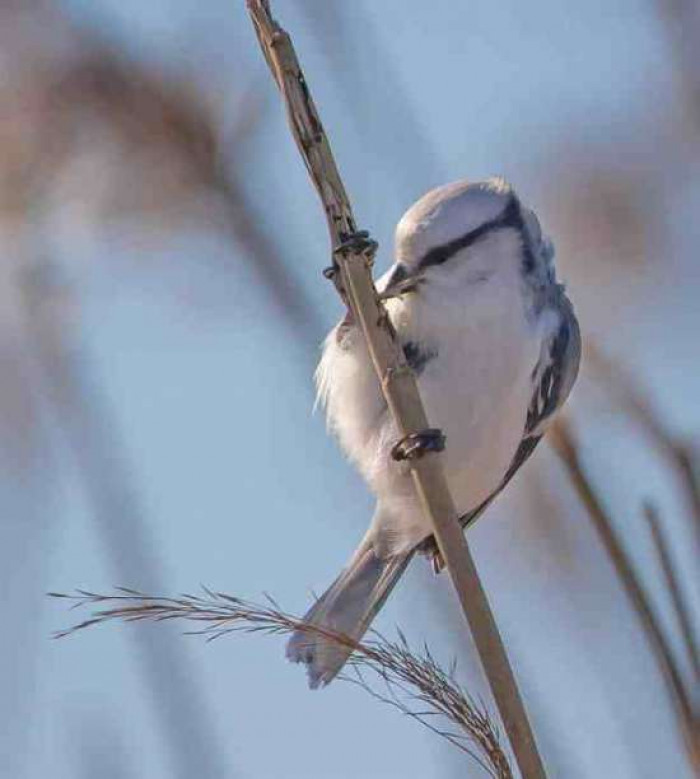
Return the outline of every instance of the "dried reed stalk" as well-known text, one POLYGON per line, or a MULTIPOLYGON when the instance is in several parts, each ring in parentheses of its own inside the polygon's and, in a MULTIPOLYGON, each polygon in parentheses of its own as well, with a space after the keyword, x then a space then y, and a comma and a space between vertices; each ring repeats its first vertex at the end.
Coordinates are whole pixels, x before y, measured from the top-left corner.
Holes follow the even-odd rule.
POLYGON ((476 704, 455 679, 455 667, 447 672, 438 665, 426 647, 422 655, 412 652, 404 636, 400 633, 398 641, 389 641, 375 632, 372 640, 360 643, 345 635, 309 624, 284 612, 272 600, 266 605, 259 605, 225 594, 204 589, 204 596, 182 595, 176 598, 150 596, 131 589, 119 588, 108 596, 78 590, 74 595, 50 593, 54 597, 73 601, 73 607, 97 607, 88 619, 54 635, 60 638, 95 625, 111 621, 182 621, 195 623, 198 628, 187 632, 202 635, 210 641, 235 632, 285 634, 300 630, 317 633, 343 646, 351 646, 354 652, 349 663, 355 675, 342 674, 339 678, 357 684, 374 697, 395 707, 445 739, 476 761, 493 779, 513 779, 513 775, 500 743, 498 732, 485 710, 476 704), (369 670, 378 676, 386 692, 381 693, 365 679, 364 670, 369 670), (438 714, 451 723, 448 730, 430 719, 438 714), (410 700, 422 706, 421 710, 410 707, 410 700))
MULTIPOLYGON (((98 540, 106 553, 106 559, 116 576, 157 590, 163 581, 160 561, 144 510, 133 484, 129 467, 107 401, 96 382, 67 322, 62 319, 71 300, 68 288, 46 252, 31 258, 17 288, 18 297, 25 310, 26 338, 25 348, 32 363, 38 388, 46 400, 55 426, 60 432, 65 454, 74 461, 80 473, 98 540)), ((232 772, 228 760, 212 731, 213 715, 196 681, 195 671, 186 653, 164 633, 151 636, 133 635, 135 658, 141 672, 142 686, 152 701, 157 724, 161 729, 173 763, 171 775, 176 779, 213 779, 232 772)))
POLYGON ((694 673, 696 683, 700 681, 700 649, 696 641, 692 623, 690 606, 687 602, 678 574, 677 569, 674 565, 670 548, 659 515, 658 508, 647 500, 643 507, 645 516, 650 526, 652 538, 667 589, 670 595, 677 621, 680 628, 683 642, 694 673))
MULTIPOLYGON (((691 442, 675 434, 656 411, 637 380, 607 355, 593 341, 587 344, 586 356, 588 365, 594 369, 610 393, 641 427, 665 459, 684 493, 696 551, 700 554, 700 477, 696 452, 691 442)), ((691 624, 690 609, 676 571, 672 563, 670 550, 663 531, 656 508, 647 501, 644 505, 644 512, 650 527, 652 538, 681 631, 683 641, 697 681, 700 677, 700 649, 691 624)))
MULTIPOLYGON (((281 313, 302 337, 320 334, 322 324, 297 274, 292 272, 275 243, 261 225, 257 209, 244 185, 236 164, 245 143, 255 131, 259 112, 250 106, 227 131, 224 139, 221 124, 205 98, 184 79, 164 75, 138 64, 100 37, 89 36, 74 56, 41 83, 48 107, 42 125, 46 127, 35 155, 35 167, 42 186, 51 185, 53 172, 65 164, 75 152, 75 122, 93 123, 98 128, 103 124, 126 148, 127 157, 134 149, 140 153, 153 148, 158 160, 149 175, 143 169, 137 187, 131 176, 114 176, 111 210, 135 213, 142 218, 144 211, 172 206, 177 196, 202 191, 215 196, 216 203, 208 209, 218 223, 223 215, 222 232, 242 250, 281 313), (227 164, 221 153, 224 141, 234 164, 227 164), (162 174, 161 167, 178 173, 174 182, 162 174), (139 194, 139 190, 150 183, 151 191, 139 194)), ((30 191, 35 198, 36 187, 30 191)))
MULTIPOLYGON (((351 206, 289 35, 273 20, 267 0, 246 0, 262 50, 283 97, 293 135, 324 208, 333 247, 347 246, 344 250, 334 252, 339 278, 337 286, 355 321, 360 324, 384 395, 401 437, 417 434, 429 428, 414 376, 406 362, 373 283, 371 272, 371 251, 348 242, 357 232, 351 206)), ((458 518, 437 453, 427 453, 410 461, 411 474, 420 501, 433 529, 437 544, 452 579, 522 775, 526 779, 543 779, 545 772, 512 670, 458 518)))
POLYGON ((700 554, 700 469, 694 449, 688 442, 674 433, 663 421, 655 411, 649 399, 640 387, 640 383, 607 355, 593 341, 586 344, 586 361, 604 382, 606 387, 630 415, 644 430, 664 457, 676 476, 685 495, 687 506, 692 518, 692 529, 697 553, 700 554))
POLYGON ((611 519, 595 489, 582 468, 578 454, 578 449, 569 425, 564 419, 558 418, 549 434, 550 442, 564 464, 577 494, 587 511, 602 544, 645 631, 667 686, 683 736, 689 760, 696 773, 700 774, 700 723, 676 660, 656 614, 630 559, 618 537, 611 519))

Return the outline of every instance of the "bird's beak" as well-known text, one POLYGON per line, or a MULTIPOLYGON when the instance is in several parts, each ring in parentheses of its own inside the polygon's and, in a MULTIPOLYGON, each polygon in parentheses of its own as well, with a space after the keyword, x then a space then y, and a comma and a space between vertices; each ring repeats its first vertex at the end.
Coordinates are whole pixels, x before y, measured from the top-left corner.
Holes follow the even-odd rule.
POLYGON ((418 273, 410 273, 403 265, 398 264, 393 271, 388 279, 386 284, 379 294, 380 299, 383 300, 399 297, 405 294, 416 291, 417 287, 423 280, 422 274, 418 273))

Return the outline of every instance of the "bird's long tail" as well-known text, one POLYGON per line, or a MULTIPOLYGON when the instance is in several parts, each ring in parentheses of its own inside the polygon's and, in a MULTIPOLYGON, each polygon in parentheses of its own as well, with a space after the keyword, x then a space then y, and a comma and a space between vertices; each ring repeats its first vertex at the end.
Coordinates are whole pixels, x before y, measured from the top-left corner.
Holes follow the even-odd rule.
MULTIPOLYGON (((413 550, 383 559, 375 554, 370 540, 364 540, 346 568, 303 618, 305 622, 349 637, 355 641, 360 640, 401 576, 413 555, 413 550)), ((352 648, 343 646, 317 633, 297 629, 287 644, 287 656, 291 661, 306 663, 310 686, 314 688, 328 684, 336 676, 352 653, 352 648)))

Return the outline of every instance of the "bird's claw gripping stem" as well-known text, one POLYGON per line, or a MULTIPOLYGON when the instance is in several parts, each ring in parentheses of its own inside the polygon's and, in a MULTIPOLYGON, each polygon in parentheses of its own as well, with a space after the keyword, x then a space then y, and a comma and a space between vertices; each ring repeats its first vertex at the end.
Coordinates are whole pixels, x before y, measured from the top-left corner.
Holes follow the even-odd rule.
POLYGON ((394 460, 399 461, 418 459, 428 452, 440 452, 444 450, 445 446, 445 436, 440 429, 430 428, 425 430, 409 434, 398 441, 391 450, 391 455, 394 460))
POLYGON ((375 254, 379 244, 370 237, 369 231, 362 230, 341 235, 341 242, 333 248, 333 264, 323 270, 324 277, 333 282, 347 305, 347 298, 340 281, 340 269, 336 260, 336 255, 358 254, 363 256, 369 267, 373 264, 375 254))
POLYGON ((364 230, 353 232, 343 236, 341 241, 333 250, 333 255, 352 253, 364 255, 367 260, 371 262, 378 247, 378 243, 370 237, 369 231, 364 230))

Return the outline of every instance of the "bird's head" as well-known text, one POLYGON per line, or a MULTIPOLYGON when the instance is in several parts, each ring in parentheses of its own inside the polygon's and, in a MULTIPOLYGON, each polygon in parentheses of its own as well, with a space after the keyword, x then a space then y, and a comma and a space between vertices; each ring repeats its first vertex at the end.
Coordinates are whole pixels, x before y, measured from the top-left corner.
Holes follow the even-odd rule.
POLYGON ((518 274, 537 286, 553 280, 553 249, 550 241, 542 236, 539 222, 532 211, 522 206, 514 191, 503 179, 495 178, 480 182, 471 183, 460 181, 434 189, 417 201, 402 217, 396 229, 396 262, 379 284, 382 298, 398 297, 430 286, 438 292, 457 292, 471 286, 486 283, 492 278, 518 274))

